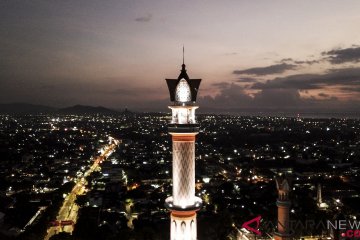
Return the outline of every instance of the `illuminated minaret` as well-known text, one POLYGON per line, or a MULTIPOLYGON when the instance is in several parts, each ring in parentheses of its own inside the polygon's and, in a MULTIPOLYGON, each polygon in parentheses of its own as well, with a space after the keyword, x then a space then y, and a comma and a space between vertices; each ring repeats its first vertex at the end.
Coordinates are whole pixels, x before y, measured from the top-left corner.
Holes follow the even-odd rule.
POLYGON ((317 188, 317 203, 319 207, 320 207, 320 206, 322 203, 322 188, 320 183, 318 183, 317 188))
POLYGON ((199 126, 196 121, 195 116, 195 110, 199 107, 195 103, 201 79, 189 79, 185 69, 184 58, 181 73, 177 79, 166 79, 167 84, 170 94, 170 99, 172 103, 169 107, 172 111, 172 119, 168 126, 169 133, 172 137, 172 144, 173 162, 172 166, 173 182, 173 187, 172 196, 167 198, 164 205, 171 211, 171 240, 197 240, 197 235, 196 212, 200 209, 202 204, 202 200, 195 196, 195 137, 199 131, 199 126))
POLYGON ((321 183, 318 183, 317 188, 317 205, 320 211, 321 210, 326 210, 328 207, 327 203, 323 202, 322 195, 322 188, 321 183))
POLYGON ((276 184, 278 192, 278 198, 276 203, 278 208, 278 227, 277 231, 274 236, 276 240, 286 240, 291 239, 289 225, 289 212, 291 204, 291 202, 289 198, 290 186, 289 181, 290 180, 285 177, 277 177, 276 180, 276 184))

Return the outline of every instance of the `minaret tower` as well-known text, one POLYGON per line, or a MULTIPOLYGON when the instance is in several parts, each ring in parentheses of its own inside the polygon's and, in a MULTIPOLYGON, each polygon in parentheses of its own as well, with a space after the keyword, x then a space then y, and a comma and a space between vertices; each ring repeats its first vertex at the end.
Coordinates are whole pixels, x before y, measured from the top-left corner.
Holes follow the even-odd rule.
POLYGON ((189 79, 186 70, 184 62, 184 54, 181 72, 177 79, 166 79, 170 95, 170 99, 172 103, 169 107, 172 111, 172 119, 168 126, 169 133, 172 137, 172 143, 173 163, 172 167, 173 183, 173 187, 172 196, 167 198, 164 205, 171 211, 171 240, 197 240, 196 213, 202 206, 202 200, 195 196, 195 137, 199 131, 199 124, 197 124, 195 117, 195 110, 199 107, 195 103, 201 79, 189 79))
POLYGON ((322 187, 321 183, 318 183, 317 188, 317 205, 320 211, 321 210, 325 210, 329 207, 328 206, 326 202, 323 202, 322 195, 322 187))
POLYGON ((289 198, 290 186, 289 179, 281 176, 276 178, 276 184, 278 192, 278 198, 276 203, 278 208, 278 227, 277 231, 274 236, 276 240, 287 240, 291 239, 289 225, 289 212, 291 204, 291 202, 289 198))
POLYGON ((317 188, 317 203, 319 207, 322 203, 322 190, 321 183, 318 183, 317 188))

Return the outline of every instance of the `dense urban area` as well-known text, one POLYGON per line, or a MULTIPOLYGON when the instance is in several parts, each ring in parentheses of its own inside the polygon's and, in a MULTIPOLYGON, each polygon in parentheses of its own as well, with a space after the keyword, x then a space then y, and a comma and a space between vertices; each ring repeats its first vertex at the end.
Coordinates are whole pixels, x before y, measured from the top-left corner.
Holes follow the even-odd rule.
MULTIPOLYGON (((36 240, 43 239, 169 239, 170 216, 164 205, 165 198, 172 193, 172 171, 171 138, 167 131, 167 124, 170 120, 170 115, 158 113, 134 113, 127 111, 114 115, 89 114, 77 115, 56 114, 34 115, 0 115, 0 239, 36 240)), ((290 220, 294 222, 291 226, 292 235, 297 238, 331 239, 334 233, 323 224, 326 220, 343 219, 360 219, 360 119, 328 119, 272 117, 248 117, 232 115, 218 115, 204 114, 197 117, 201 127, 196 142, 196 195, 203 199, 203 206, 198 215, 198 239, 235 239, 245 231, 241 227, 243 223, 260 215, 262 220, 260 226, 262 236, 256 239, 270 239, 276 229, 277 209, 276 203, 277 195, 275 175, 287 175, 291 180, 291 205, 290 220)))

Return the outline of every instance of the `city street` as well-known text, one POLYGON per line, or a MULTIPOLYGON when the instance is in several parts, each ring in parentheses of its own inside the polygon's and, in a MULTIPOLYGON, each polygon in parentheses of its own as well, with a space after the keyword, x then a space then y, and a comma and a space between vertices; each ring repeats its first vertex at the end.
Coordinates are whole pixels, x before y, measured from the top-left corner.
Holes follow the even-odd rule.
POLYGON ((85 178, 91 174, 101 163, 104 160, 110 156, 118 145, 119 141, 112 138, 112 141, 101 150, 101 154, 95 158, 93 164, 89 168, 84 174, 83 177, 78 177, 75 181, 76 184, 72 190, 65 198, 63 204, 58 213, 56 220, 61 223, 61 221, 72 221, 72 225, 61 226, 61 224, 58 226, 51 226, 47 231, 47 236, 43 239, 48 240, 52 236, 60 232, 65 232, 72 233, 73 229, 73 225, 77 222, 77 216, 79 208, 75 202, 78 195, 82 195, 84 192, 86 184, 87 184, 85 178))

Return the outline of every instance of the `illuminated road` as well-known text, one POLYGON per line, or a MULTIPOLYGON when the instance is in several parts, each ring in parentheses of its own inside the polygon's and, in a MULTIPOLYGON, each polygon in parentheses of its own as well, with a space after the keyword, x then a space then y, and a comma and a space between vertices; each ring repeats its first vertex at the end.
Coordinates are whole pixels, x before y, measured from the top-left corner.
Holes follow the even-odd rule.
MULTIPOLYGON (((77 218, 79 208, 75 202, 78 195, 82 195, 84 193, 86 182, 85 178, 91 174, 102 162, 104 160, 110 156, 118 145, 119 145, 120 141, 112 138, 109 144, 99 151, 101 154, 97 157, 95 159, 93 163, 87 171, 85 172, 83 177, 78 177, 75 181, 76 184, 70 193, 65 197, 63 204, 58 213, 56 220, 59 221, 67 221, 71 220, 75 225, 77 218)), ((73 229, 73 225, 69 225, 65 226, 57 226, 48 228, 46 237, 43 239, 48 240, 52 236, 60 232, 65 232, 72 233, 73 229)))

